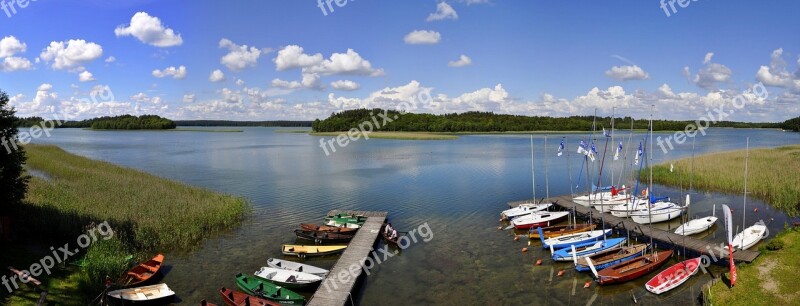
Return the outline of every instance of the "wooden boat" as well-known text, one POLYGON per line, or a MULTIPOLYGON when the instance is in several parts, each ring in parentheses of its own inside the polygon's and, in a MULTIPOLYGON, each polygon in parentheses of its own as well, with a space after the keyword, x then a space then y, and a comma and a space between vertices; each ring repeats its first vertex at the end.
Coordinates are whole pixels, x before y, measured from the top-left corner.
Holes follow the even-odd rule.
POLYGON ((401 236, 400 236, 398 232, 398 237, 395 239, 390 239, 390 235, 392 234, 386 234, 385 229, 386 224, 384 224, 381 228, 380 232, 383 239, 390 245, 397 247, 399 247, 398 241, 401 236))
POLYGON ((589 266, 596 278, 596 282, 601 285, 606 285, 626 282, 648 274, 656 270, 668 261, 673 254, 673 250, 668 250, 646 255, 614 265, 599 271, 596 271, 591 260, 587 260, 589 266))
POLYGON ((566 235, 547 239, 541 238, 544 234, 540 233, 540 240, 544 249, 551 248, 551 250, 566 248, 574 244, 578 244, 586 242, 595 241, 603 237, 611 234, 611 229, 607 229, 605 230, 596 230, 566 235))
POLYGON ((269 258, 267 262, 267 266, 274 268, 307 273, 315 275, 322 277, 326 277, 330 271, 325 269, 310 265, 279 259, 273 258, 269 258))
POLYGON ((536 212, 540 211, 544 211, 553 206, 553 203, 541 203, 537 204, 533 203, 525 203, 519 205, 516 207, 502 211, 501 214, 501 220, 512 220, 516 218, 536 212))
MULTIPOLYGON (((572 224, 574 225, 569 225, 551 226, 543 228, 542 230, 546 239, 577 233, 589 231, 593 230, 597 226, 594 224, 572 224)), ((539 239, 540 237, 538 230, 537 231, 531 230, 529 233, 529 239, 539 239)))
POLYGON ((277 306, 281 304, 264 299, 249 295, 245 293, 222 287, 219 292, 225 302, 226 305, 231 306, 277 306))
MULTIPOLYGON (((743 231, 734 237, 732 243, 734 250, 738 249, 745 250, 753 246, 757 243, 767 235, 767 227, 761 222, 747 228, 743 231)), ((724 249, 728 249, 727 245, 724 249)))
POLYGON ((263 267, 253 274, 258 278, 268 281, 285 288, 296 289, 318 285, 322 281, 323 277, 303 272, 299 272, 269 267, 263 267))
POLYGON ((111 298, 119 300, 124 303, 128 302, 139 303, 167 303, 174 299, 175 293, 167 285, 162 283, 162 284, 133 288, 122 289, 109 292, 106 294, 111 298))
POLYGON ((347 245, 339 245, 317 246, 296 245, 288 244, 284 244, 282 247, 282 253, 286 255, 302 257, 315 256, 322 256, 335 254, 342 253, 347 247, 347 245))
POLYGON ((596 269, 600 269, 601 270, 616 264, 641 256, 643 256, 647 249, 647 244, 638 244, 636 245, 608 250, 594 255, 578 259, 574 261, 577 271, 581 272, 590 271, 587 261, 587 258, 592 261, 596 269))
POLYGON ((152 259, 138 265, 130 270, 119 279, 119 284, 126 287, 130 287, 142 284, 150 279, 159 272, 163 264, 164 259, 164 255, 159 253, 152 259))
POLYGON ((246 293, 274 301, 283 304, 294 304, 303 305, 305 302, 305 298, 301 295, 288 289, 271 283, 267 281, 260 280, 254 277, 250 277, 240 273, 235 276, 236 278, 237 286, 246 293))
POLYGON ((316 243, 346 243, 353 239, 353 235, 344 235, 335 233, 327 232, 315 231, 299 230, 295 230, 295 234, 298 238, 313 241, 316 243))
POLYGON ((512 220, 512 224, 515 229, 529 229, 539 227, 546 227, 555 224, 561 220, 569 215, 569 212, 536 212, 512 220))
POLYGON ((607 250, 618 249, 625 243, 626 239, 624 238, 609 238, 609 239, 594 241, 571 245, 570 248, 565 248, 554 251, 551 258, 555 261, 574 261, 578 259, 594 255, 607 250))
POLYGON ((329 216, 324 219, 324 224, 328 226, 340 227, 353 228, 359 228, 366 222, 367 218, 366 216, 354 215, 342 214, 338 214, 333 216, 329 216))
POLYGON ((660 294, 671 290, 686 282, 690 277, 698 273, 701 262, 701 257, 697 257, 697 258, 686 260, 670 267, 661 272, 646 283, 645 287, 649 291, 655 294, 660 294))
POLYGON ((346 234, 353 235, 359 230, 356 228, 352 228, 340 227, 321 225, 311 224, 307 224, 303 223, 305 224, 300 224, 300 228, 303 230, 315 231, 330 232, 341 234, 346 234))

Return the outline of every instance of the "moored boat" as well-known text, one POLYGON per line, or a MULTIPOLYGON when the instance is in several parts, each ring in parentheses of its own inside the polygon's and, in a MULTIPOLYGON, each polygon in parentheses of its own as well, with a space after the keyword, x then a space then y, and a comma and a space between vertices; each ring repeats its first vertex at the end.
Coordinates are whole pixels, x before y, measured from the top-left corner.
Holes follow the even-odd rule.
POLYGON ((236 275, 236 282, 238 287, 246 293, 283 304, 296 304, 300 305, 304 304, 305 299, 302 295, 283 287, 252 277, 240 273, 236 275))
POLYGON ((315 266, 290 261, 274 258, 270 258, 266 261, 268 266, 274 268, 307 273, 319 276, 324 277, 328 275, 330 271, 325 269, 320 268, 315 266))
POLYGON ((595 268, 601 270, 616 264, 641 256, 643 256, 647 249, 647 244, 636 244, 636 245, 624 247, 616 249, 607 250, 588 257, 580 258, 574 261, 577 271, 581 272, 590 271, 587 261, 587 259, 592 261, 595 266, 595 268))
MULTIPOLYGON (((604 230, 596 230, 573 234, 556 237, 548 239, 540 238, 542 245, 545 249, 549 248, 552 250, 566 248, 572 245, 577 244, 593 241, 595 241, 603 237, 611 234, 611 229, 604 230)), ((542 232, 539 237, 543 236, 542 232)))
POLYGON ((565 218, 569 215, 569 212, 537 212, 514 219, 512 222, 513 227, 517 229, 527 229, 539 227, 546 227, 556 223, 565 218))
POLYGON ((668 268, 658 274, 647 282, 645 286, 647 290, 655 294, 661 294, 677 287, 684 283, 692 276, 698 273, 701 262, 701 257, 695 258, 683 261, 668 268))
POLYGON ((677 218, 681 216, 683 212, 683 208, 672 202, 656 202, 651 199, 651 202, 656 204, 647 205, 643 208, 630 213, 629 215, 633 221, 639 224, 644 224, 665 222, 677 218))
POLYGON ((259 298, 248 294, 230 289, 224 287, 219 290, 220 295, 222 296, 224 301, 227 306, 277 306, 281 304, 264 299, 259 298))
POLYGON ((321 282, 323 278, 319 276, 307 273, 268 267, 263 267, 254 273, 255 277, 268 281, 285 288, 294 289, 302 288, 317 285, 321 282))
MULTIPOLYGON (((583 232, 594 230, 596 226, 595 224, 572 224, 574 225, 568 225, 552 226, 541 228, 545 239, 583 232)), ((540 235, 538 231, 532 229, 529 233, 529 239, 539 239, 540 235)))
POLYGON ((325 245, 313 246, 301 245, 283 244, 282 247, 282 253, 286 255, 302 257, 331 255, 341 253, 347 248, 347 245, 325 245))
POLYGON ((711 228, 715 225, 718 218, 714 216, 707 217, 701 218, 691 220, 683 224, 676 229, 674 233, 681 235, 687 235, 685 236, 701 233, 711 228))
MULTIPOLYGON (((760 222, 747 228, 738 234, 733 238, 732 245, 735 250, 746 250, 758 243, 762 239, 767 236, 767 227, 762 223, 764 222, 760 222)), ((729 249, 726 245, 724 249, 729 249)))
POLYGON ((516 218, 536 212, 543 211, 548 209, 553 206, 553 203, 541 203, 537 204, 533 203, 525 203, 519 205, 516 207, 502 211, 501 214, 501 220, 512 220, 516 218))
POLYGON ((306 240, 314 241, 316 243, 346 243, 352 240, 353 235, 346 235, 328 232, 313 231, 301 230, 295 230, 295 234, 298 238, 306 240))
POLYGON ((359 228, 366 222, 367 218, 366 216, 357 215, 341 214, 337 214, 337 215, 325 217, 324 224, 328 226, 340 227, 353 228, 359 228))
POLYGON ((155 257, 130 269, 128 272, 119 279, 119 285, 126 287, 130 287, 140 285, 146 282, 159 272, 164 262, 164 255, 158 253, 155 257))
POLYGON ((626 282, 646 275, 656 270, 668 261, 673 254, 673 250, 666 250, 646 255, 622 262, 599 271, 596 271, 591 260, 587 260, 589 266, 596 278, 596 282, 601 285, 606 285, 626 282))
POLYGON ((312 224, 308 224, 304 223, 299 225, 302 230, 316 231, 327 232, 331 232, 339 234, 344 234, 353 235, 359 230, 356 228, 339 227, 333 226, 322 225, 312 224))
POLYGON ((571 245, 569 248, 564 248, 554 251, 551 258, 555 261, 573 261, 578 258, 582 258, 594 255, 607 250, 613 249, 617 249, 626 242, 626 238, 611 238, 609 239, 601 240, 571 245))
POLYGON ((170 289, 167 285, 162 283, 162 284, 133 288, 129 288, 111 291, 106 294, 110 297, 116 299, 124 303, 166 303, 173 300, 176 293, 170 289))

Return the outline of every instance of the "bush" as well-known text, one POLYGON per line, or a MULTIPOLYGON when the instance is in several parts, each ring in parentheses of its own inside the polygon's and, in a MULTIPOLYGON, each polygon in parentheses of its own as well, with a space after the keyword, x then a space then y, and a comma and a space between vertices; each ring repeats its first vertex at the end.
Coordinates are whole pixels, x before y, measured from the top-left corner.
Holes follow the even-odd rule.
POLYGON ((780 239, 776 238, 776 239, 771 240, 766 246, 767 249, 771 251, 775 251, 783 249, 784 245, 784 242, 780 239))

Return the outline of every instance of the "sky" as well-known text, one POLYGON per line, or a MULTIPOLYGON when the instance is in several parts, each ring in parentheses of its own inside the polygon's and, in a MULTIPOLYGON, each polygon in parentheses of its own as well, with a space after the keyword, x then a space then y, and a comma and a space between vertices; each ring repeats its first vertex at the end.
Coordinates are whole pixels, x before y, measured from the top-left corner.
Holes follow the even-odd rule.
POLYGON ((384 0, 292 0, 268 1, 0 0, 0 89, 8 94, 19 116, 70 119, 126 114, 155 114, 174 119, 273 120, 322 120, 332 113, 360 107, 397 109, 404 102, 411 112, 440 114, 473 111, 545 116, 602 115, 649 117, 652 110, 655 119, 697 120, 724 106, 727 115, 717 119, 756 122, 774 122, 800 116, 800 45, 798 38, 800 1, 783 1, 639 0, 635 1, 421 0, 396 1, 384 0))

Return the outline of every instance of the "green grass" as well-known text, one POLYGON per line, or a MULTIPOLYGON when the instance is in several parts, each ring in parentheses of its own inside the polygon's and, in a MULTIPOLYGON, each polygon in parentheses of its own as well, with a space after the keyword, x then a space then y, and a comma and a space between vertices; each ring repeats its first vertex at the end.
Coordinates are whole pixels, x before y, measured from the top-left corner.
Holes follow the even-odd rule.
MULTIPOLYGON (((754 149, 750 150, 748 173, 748 194, 764 201, 792 215, 796 214, 800 209, 800 148, 800 144, 768 149, 754 149)), ((697 189, 710 190, 742 194, 744 190, 744 176, 745 150, 716 153, 695 157, 693 186, 697 189)), ((675 171, 671 173, 669 164, 662 164, 654 167, 654 179, 656 183, 674 186, 679 186, 682 182, 685 188, 688 184, 688 177, 691 167, 691 158, 674 161, 675 171)))
POLYGON ((796 282, 800 277, 800 272, 797 268, 800 264, 800 256, 796 256, 800 251, 800 232, 794 229, 790 229, 783 232, 773 239, 779 239, 784 242, 783 250, 769 251, 765 247, 761 247, 762 255, 751 264, 737 266, 737 282, 735 287, 730 288, 723 282, 717 282, 711 286, 709 299, 713 305, 740 305, 744 306, 759 305, 800 305, 800 294, 797 290, 796 282))
MULTIPOLYGON (((368 134, 368 138, 383 139, 410 140, 453 140, 459 137, 455 135, 438 133, 418 132, 372 132, 368 134)), ((347 135, 347 132, 311 132, 310 135, 315 136, 330 136, 335 137, 339 135, 347 135)))

